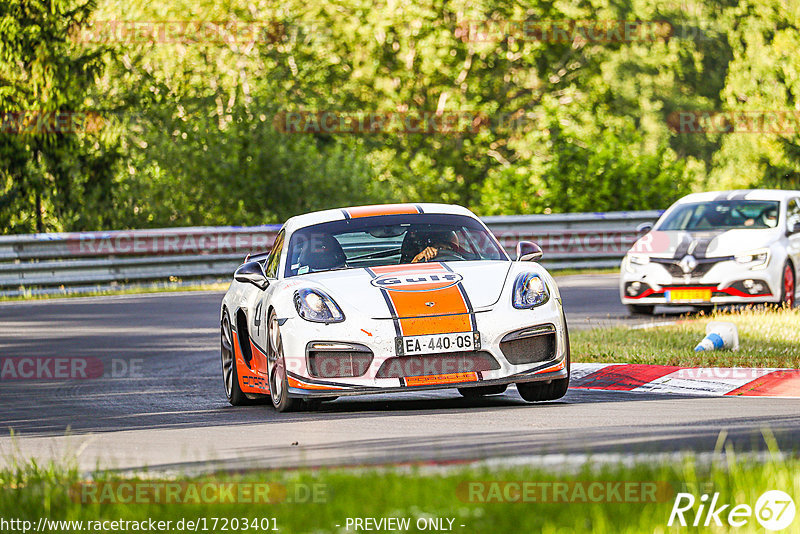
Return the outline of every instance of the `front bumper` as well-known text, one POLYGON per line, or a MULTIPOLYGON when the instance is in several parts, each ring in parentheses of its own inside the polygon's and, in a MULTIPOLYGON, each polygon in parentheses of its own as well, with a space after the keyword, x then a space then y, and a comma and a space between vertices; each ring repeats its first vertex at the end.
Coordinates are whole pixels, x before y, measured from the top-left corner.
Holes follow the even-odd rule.
POLYGON ((475 312, 475 323, 481 339, 480 351, 489 354, 498 364, 495 369, 478 371, 453 370, 435 374, 418 374, 408 376, 383 378, 379 377, 379 370, 388 359, 405 358, 397 354, 395 342, 396 336, 392 320, 387 319, 365 319, 355 322, 351 316, 343 323, 326 325, 311 323, 295 317, 287 320, 282 329, 288 374, 290 396, 303 398, 360 395, 499 385, 524 382, 543 381, 566 378, 569 374, 568 363, 569 349, 563 311, 559 299, 554 298, 543 306, 530 310, 488 310, 475 312), (374 357, 362 376, 343 378, 320 378, 312 376, 309 370, 307 351, 309 344, 318 342, 347 343, 369 348, 374 357), (556 338, 552 358, 537 362, 517 365, 510 363, 500 348, 500 343, 508 334, 540 325, 550 329, 556 338))
POLYGON ((750 268, 738 264, 732 260, 725 260, 715 263, 705 272, 698 276, 692 273, 677 277, 662 263, 652 262, 642 266, 631 265, 624 260, 621 268, 620 287, 620 296, 622 304, 639 305, 655 305, 678 306, 779 302, 782 280, 782 272, 774 267, 774 257, 770 264, 757 268, 750 268))

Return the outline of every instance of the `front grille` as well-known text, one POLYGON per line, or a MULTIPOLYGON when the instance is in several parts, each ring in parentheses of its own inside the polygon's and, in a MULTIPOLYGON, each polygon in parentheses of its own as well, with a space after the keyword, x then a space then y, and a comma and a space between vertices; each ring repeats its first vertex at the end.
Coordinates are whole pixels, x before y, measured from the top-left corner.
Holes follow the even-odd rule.
POLYGON ((666 259, 662 258, 651 258, 652 262, 660 264, 667 270, 672 277, 677 278, 682 278, 688 274, 691 278, 701 278, 706 274, 717 264, 723 261, 726 261, 732 258, 724 257, 725 258, 704 259, 700 259, 694 269, 689 273, 684 273, 679 264, 679 260, 666 259))
POLYGON ((556 333, 546 333, 543 334, 504 341, 501 341, 500 348, 506 358, 510 363, 515 365, 541 362, 554 359, 556 355, 556 333))
POLYGON ((369 352, 343 351, 318 351, 310 350, 308 354, 308 360, 309 372, 311 376, 321 378, 341 378, 362 376, 366 373, 373 360, 373 354, 369 352))
POLYGON ((389 358, 381 366, 376 376, 378 378, 400 378, 405 377, 438 375, 454 373, 489 371, 499 369, 500 365, 492 355, 485 351, 464 351, 441 354, 406 356, 389 358))

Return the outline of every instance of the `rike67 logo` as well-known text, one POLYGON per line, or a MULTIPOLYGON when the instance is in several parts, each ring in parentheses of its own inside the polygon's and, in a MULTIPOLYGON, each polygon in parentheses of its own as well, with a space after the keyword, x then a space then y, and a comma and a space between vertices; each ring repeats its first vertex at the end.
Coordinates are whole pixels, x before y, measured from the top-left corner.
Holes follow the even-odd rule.
POLYGON ((793 499, 785 492, 778 490, 771 490, 763 493, 757 500, 754 508, 747 504, 733 504, 720 502, 720 495, 717 491, 714 495, 702 494, 698 500, 692 493, 677 493, 669 519, 668 526, 720 526, 741 527, 750 523, 753 519, 765 529, 771 531, 778 531, 783 530, 790 526, 795 518, 796 508, 793 499))

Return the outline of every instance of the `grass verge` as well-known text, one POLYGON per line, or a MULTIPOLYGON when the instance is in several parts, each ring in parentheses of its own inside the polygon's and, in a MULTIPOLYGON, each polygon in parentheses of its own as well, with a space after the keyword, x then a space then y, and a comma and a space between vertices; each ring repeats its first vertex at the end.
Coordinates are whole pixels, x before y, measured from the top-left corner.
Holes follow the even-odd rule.
MULTIPOLYGON (((354 470, 263 472, 235 475, 218 475, 187 479, 124 479, 98 472, 90 481, 81 478, 75 470, 29 465, 0 471, 0 518, 22 520, 36 526, 41 518, 82 523, 49 525, 39 532, 69 532, 87 529, 88 521, 171 521, 165 532, 193 530, 185 521, 199 521, 197 531, 222 532, 226 531, 255 532, 277 528, 278 532, 307 533, 347 532, 348 518, 409 518, 411 532, 417 532, 417 520, 438 519, 450 530, 463 533, 572 532, 623 533, 665 531, 678 492, 692 493, 698 502, 684 517, 691 524, 703 493, 719 493, 718 503, 746 504, 754 508, 761 493, 776 489, 800 496, 800 460, 747 461, 730 454, 707 466, 690 459, 672 464, 624 466, 587 466, 568 474, 529 468, 490 470, 453 467, 435 474, 396 470, 354 470), (259 484, 270 484, 269 496, 285 496, 278 502, 252 503, 252 497, 241 497, 241 488, 259 484), (190 502, 154 503, 156 491, 138 491, 142 488, 167 487, 178 487, 172 498, 190 502), (238 484, 230 502, 219 503, 215 493, 202 488, 220 488, 229 483, 238 484), (190 487, 200 488, 191 494, 190 487)), ((754 532, 761 529, 754 514, 740 532, 754 532)), ((799 518, 785 532, 800 531, 799 518)), ((121 524, 116 531, 138 530, 121 524)))
POLYGON ((76 292, 71 292, 64 288, 62 292, 54 293, 40 293, 26 292, 21 295, 13 296, 0 296, 0 302, 56 299, 63 298, 72 298, 106 296, 173 292, 192 291, 225 291, 229 286, 230 282, 219 282, 215 283, 179 284, 166 283, 125 286, 118 289, 93 289, 76 292))
POLYGON ((600 328, 586 331, 570 332, 573 361, 585 362, 634 363, 671 365, 696 367, 769 367, 800 368, 800 310, 743 309, 727 312, 716 312, 709 316, 689 317, 671 325, 640 329, 625 327, 600 328), (704 338, 706 325, 712 320, 733 322, 738 328, 740 343, 739 351, 713 351, 694 353, 693 348, 704 338))

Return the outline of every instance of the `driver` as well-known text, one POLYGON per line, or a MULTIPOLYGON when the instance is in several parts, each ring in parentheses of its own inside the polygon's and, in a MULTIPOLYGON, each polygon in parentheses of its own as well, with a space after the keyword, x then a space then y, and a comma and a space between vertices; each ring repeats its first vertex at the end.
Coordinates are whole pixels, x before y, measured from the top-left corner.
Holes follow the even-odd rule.
POLYGON ((423 261, 426 262, 431 260, 438 256, 440 250, 444 249, 453 251, 457 251, 461 249, 457 234, 453 231, 443 231, 439 232, 431 232, 416 236, 420 245, 424 247, 421 251, 414 256, 410 263, 415 263, 423 261))

